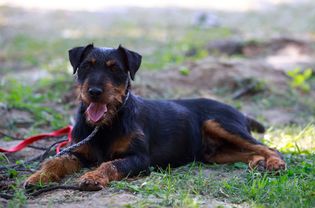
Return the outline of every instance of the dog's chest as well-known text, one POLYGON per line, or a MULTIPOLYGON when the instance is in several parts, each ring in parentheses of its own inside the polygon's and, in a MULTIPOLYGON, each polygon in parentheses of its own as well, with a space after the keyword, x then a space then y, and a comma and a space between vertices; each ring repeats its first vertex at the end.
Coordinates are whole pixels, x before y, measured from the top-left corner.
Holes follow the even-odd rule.
POLYGON ((110 144, 108 149, 107 151, 108 155, 111 159, 115 159, 115 158, 125 154, 129 152, 133 138, 131 135, 123 135, 125 136, 120 136, 114 139, 112 143, 110 144))
POLYGON ((129 153, 131 148, 131 144, 133 140, 133 138, 132 134, 127 134, 121 135, 123 134, 110 133, 108 132, 101 135, 98 135, 98 139, 93 142, 93 147, 96 151, 95 152, 99 161, 106 161, 115 159, 120 158, 129 153))

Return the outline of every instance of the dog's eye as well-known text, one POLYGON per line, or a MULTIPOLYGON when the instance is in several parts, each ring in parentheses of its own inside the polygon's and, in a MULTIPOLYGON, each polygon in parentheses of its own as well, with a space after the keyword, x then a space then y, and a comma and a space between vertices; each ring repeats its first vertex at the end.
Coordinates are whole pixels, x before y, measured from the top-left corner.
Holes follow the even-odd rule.
POLYGON ((117 65, 115 60, 111 59, 112 60, 107 60, 105 63, 105 64, 111 71, 115 71, 117 69, 117 65))
POLYGON ((113 72, 120 70, 119 69, 119 67, 117 65, 113 65, 107 68, 111 69, 109 70, 113 72))

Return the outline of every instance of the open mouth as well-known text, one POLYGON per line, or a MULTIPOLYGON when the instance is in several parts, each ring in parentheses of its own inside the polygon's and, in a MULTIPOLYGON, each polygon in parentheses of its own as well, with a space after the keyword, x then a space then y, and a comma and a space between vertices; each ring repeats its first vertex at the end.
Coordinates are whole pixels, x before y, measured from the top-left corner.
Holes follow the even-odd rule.
POLYGON ((86 111, 86 113, 88 117, 88 119, 95 123, 99 122, 103 117, 106 114, 107 110, 107 104, 97 103, 91 102, 86 111))

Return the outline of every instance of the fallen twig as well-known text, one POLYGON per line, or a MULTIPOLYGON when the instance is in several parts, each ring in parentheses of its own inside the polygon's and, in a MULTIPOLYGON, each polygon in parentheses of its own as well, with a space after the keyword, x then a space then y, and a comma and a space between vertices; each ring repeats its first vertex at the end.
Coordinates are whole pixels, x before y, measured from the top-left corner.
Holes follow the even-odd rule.
POLYGON ((237 91, 233 94, 232 99, 236 100, 237 99, 238 99, 243 96, 250 93, 251 92, 256 88, 257 84, 255 81, 254 83, 252 83, 243 88, 238 91, 237 91))
POLYGON ((0 193, 0 197, 5 199, 8 200, 12 199, 14 196, 14 195, 2 193, 0 193))
POLYGON ((74 149, 84 144, 87 144, 97 133, 100 127, 101 126, 96 126, 93 131, 92 131, 90 135, 89 135, 84 139, 79 142, 72 145, 64 149, 54 156, 54 157, 58 157, 64 155, 64 154, 68 154, 74 149))

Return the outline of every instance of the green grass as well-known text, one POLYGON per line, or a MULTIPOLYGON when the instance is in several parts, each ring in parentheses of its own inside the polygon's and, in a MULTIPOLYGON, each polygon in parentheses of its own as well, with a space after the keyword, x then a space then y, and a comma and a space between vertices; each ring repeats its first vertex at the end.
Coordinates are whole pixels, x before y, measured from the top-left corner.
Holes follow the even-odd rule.
POLYGON ((146 207, 163 207, 167 206, 178 207, 198 207, 210 202, 214 199, 221 201, 225 201, 229 204, 248 204, 252 207, 312 207, 314 204, 315 182, 314 178, 315 170, 314 166, 315 156, 311 155, 305 156, 301 162, 301 156, 291 155, 288 161, 289 169, 277 176, 271 174, 255 172, 247 172, 243 164, 227 165, 220 166, 214 165, 192 164, 180 168, 155 171, 148 177, 133 181, 127 181, 113 182, 112 187, 117 190, 125 190, 138 196, 138 200, 129 206, 133 207, 143 206, 146 207), (208 175, 206 170, 212 170, 208 175), (224 172, 224 177, 221 176, 224 172))
MULTIPOLYGON (((171 65, 183 63, 185 61, 200 59, 208 55, 207 51, 199 47, 212 40, 231 36, 231 31, 226 28, 216 28, 199 30, 195 28, 189 28, 181 33, 182 28, 175 27, 170 32, 168 28, 161 27, 162 32, 167 34, 167 40, 175 39, 172 41, 165 41, 155 37, 153 33, 146 34, 145 36, 137 37, 130 36, 122 31, 114 36, 113 33, 105 34, 108 38, 102 39, 97 37, 93 38, 84 37, 79 39, 73 38, 72 39, 66 38, 49 39, 35 38, 27 34, 17 34, 13 36, 11 41, 1 45, 5 54, 4 59, 9 62, 14 62, 19 61, 22 69, 37 67, 47 69, 50 65, 54 65, 57 60, 63 64, 57 69, 60 71, 67 69, 64 66, 67 61, 67 51, 73 47, 93 43, 97 46, 116 47, 121 43, 128 48, 135 50, 142 54, 144 57, 142 65, 142 69, 149 70, 160 70, 171 65), (185 57, 184 53, 192 49, 197 51, 192 57, 185 57), (146 50, 146 47, 150 47, 152 50, 146 50), (181 31, 174 32, 179 29, 181 31)), ((140 30, 140 33, 146 33, 137 24, 133 30, 140 30)), ((128 31, 130 34, 132 31, 128 31)))
POLYGON ((313 207, 315 202, 314 198, 315 184, 314 176, 315 170, 314 166, 315 160, 315 155, 310 155, 303 157, 303 161, 301 161, 301 157, 294 155, 289 155, 287 159, 289 167, 287 171, 275 176, 268 174, 254 173, 249 173, 245 178, 238 176, 232 178, 223 184, 225 193, 230 196, 231 202, 237 203, 247 201, 245 202, 250 202, 255 206, 278 207, 313 207))
POLYGON ((268 130, 264 136, 263 141, 270 146, 275 147, 280 151, 285 153, 296 154, 315 154, 315 123, 310 123, 303 127, 297 125, 287 126, 277 128, 273 127, 268 130))
POLYGON ((17 177, 15 181, 15 184, 11 186, 14 191, 14 197, 10 200, 9 201, 7 205, 8 208, 20 208, 25 207, 26 201, 27 203, 27 198, 25 194, 25 190, 22 187, 22 185, 24 181, 25 177, 17 177))
MULTIPOLYGON (((69 123, 69 119, 65 119, 67 115, 63 114, 65 112, 59 112, 54 109, 53 106, 49 106, 48 104, 55 103, 57 106, 61 101, 61 93, 64 92, 71 87, 71 83, 65 81, 64 78, 58 79, 57 76, 55 80, 41 80, 38 84, 34 86, 30 86, 26 84, 19 82, 15 79, 5 80, 0 83, 1 88, 0 95, 0 102, 7 104, 9 108, 14 108, 24 110, 31 112, 34 117, 35 122, 32 127, 35 127, 44 125, 48 125, 54 128, 59 128, 64 126, 69 123)), ((67 103, 64 104, 64 109, 67 109, 67 103)))

